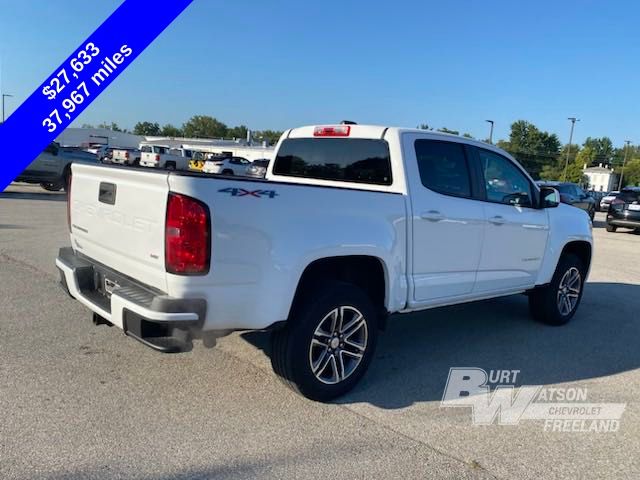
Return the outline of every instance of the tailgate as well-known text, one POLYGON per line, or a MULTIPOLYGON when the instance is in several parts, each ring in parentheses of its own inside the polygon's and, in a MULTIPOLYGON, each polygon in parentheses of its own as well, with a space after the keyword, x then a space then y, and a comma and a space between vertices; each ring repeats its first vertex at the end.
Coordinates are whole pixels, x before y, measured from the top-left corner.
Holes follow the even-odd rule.
POLYGON ((166 277, 164 253, 164 238, 165 216, 168 193, 167 173, 159 171, 148 171, 100 166, 74 164, 72 168, 71 205, 72 245, 75 250, 108 267, 148 285, 166 292, 166 277))

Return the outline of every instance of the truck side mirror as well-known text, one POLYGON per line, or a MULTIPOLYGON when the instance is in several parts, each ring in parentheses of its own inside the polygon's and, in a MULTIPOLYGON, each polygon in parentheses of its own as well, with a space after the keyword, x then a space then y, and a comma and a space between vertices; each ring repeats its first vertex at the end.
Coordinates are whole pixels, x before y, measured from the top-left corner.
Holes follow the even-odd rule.
POLYGON ((553 208, 557 207, 560 203, 560 194, 558 190, 552 187, 541 187, 540 192, 541 204, 541 208, 553 208))
POLYGON ((59 146, 56 142, 52 142, 45 148, 45 152, 48 153, 53 154, 51 155, 57 156, 59 152, 59 146))

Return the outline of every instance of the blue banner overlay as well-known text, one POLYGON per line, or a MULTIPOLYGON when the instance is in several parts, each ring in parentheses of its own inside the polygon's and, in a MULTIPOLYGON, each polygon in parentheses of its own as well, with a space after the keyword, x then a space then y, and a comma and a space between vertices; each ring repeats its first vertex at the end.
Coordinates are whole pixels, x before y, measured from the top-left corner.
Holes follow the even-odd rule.
POLYGON ((172 0, 165 2, 149 2, 145 0, 125 0, 111 16, 60 65, 0 127, 0 142, 3 152, 0 162, 0 192, 4 189, 97 97, 193 0, 172 0))

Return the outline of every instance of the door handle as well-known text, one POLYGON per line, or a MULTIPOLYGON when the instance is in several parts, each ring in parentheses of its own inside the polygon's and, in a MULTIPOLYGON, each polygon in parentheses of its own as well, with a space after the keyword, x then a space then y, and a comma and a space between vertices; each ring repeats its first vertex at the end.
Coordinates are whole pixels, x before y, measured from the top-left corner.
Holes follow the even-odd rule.
POLYGON ((422 219, 434 222, 436 222, 444 220, 445 216, 438 211, 434 210, 430 210, 422 213, 421 216, 422 219))
POLYGON ((497 215, 499 216, 496 216, 489 218, 489 222, 495 225, 501 225, 505 223, 506 221, 504 218, 504 217, 497 215))

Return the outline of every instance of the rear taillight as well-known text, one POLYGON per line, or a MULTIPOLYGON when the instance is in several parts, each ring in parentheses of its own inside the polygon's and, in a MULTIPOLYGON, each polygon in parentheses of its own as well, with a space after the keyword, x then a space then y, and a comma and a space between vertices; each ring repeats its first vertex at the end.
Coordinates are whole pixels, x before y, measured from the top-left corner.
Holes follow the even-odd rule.
POLYGON ((170 193, 168 199, 165 232, 165 262, 167 272, 177 274, 205 274, 209 271, 210 261, 210 248, 211 226, 209 210, 207 206, 201 202, 185 195, 170 193))
POLYGON ((72 232, 71 223, 71 195, 72 177, 72 173, 70 169, 68 175, 66 188, 67 198, 67 219, 69 231, 72 232))
POLYGON ((157 154, 155 156, 155 161, 158 162, 160 161, 160 156, 161 155, 157 154))
POLYGON ((129 152, 125 152, 125 159, 127 159, 128 161, 129 157, 129 152))
POLYGON ((345 137, 349 136, 351 127, 347 125, 341 125, 339 126, 321 126, 315 127, 314 132, 314 137, 345 137))

